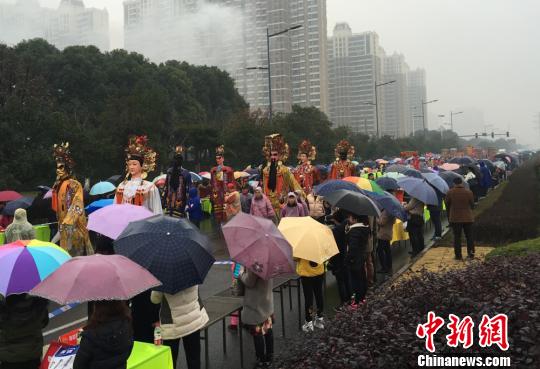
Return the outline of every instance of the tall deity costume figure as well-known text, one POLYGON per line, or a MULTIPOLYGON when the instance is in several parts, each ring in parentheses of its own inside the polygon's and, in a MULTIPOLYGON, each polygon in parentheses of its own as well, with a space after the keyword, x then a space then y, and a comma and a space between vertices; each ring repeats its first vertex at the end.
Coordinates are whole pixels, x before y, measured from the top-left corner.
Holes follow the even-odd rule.
POLYGON ((185 217, 185 211, 188 199, 189 191, 192 185, 191 175, 189 171, 182 167, 183 161, 184 148, 181 146, 176 146, 172 166, 167 171, 164 196, 165 201, 166 213, 171 216, 178 217, 185 217))
POLYGON ((225 210, 225 197, 227 193, 228 185, 235 183, 233 168, 224 165, 224 156, 225 152, 223 144, 222 146, 217 147, 215 152, 216 162, 217 165, 211 169, 211 178, 210 182, 212 189, 212 200, 215 219, 220 223, 225 222, 227 218, 225 210))
POLYGON ((265 137, 265 144, 263 148, 263 153, 267 161, 266 165, 262 171, 263 187, 264 192, 271 202, 276 214, 280 214, 281 203, 285 201, 289 192, 302 191, 302 189, 289 169, 284 163, 287 159, 289 154, 289 147, 281 134, 273 134, 265 137))
POLYGON ((60 239, 60 246, 67 251, 73 256, 90 255, 94 253, 89 237, 87 226, 87 221, 84 210, 83 186, 75 178, 73 174, 73 169, 75 164, 71 156, 69 143, 63 143, 59 145, 54 145, 53 154, 56 164, 56 180, 52 190, 52 209, 56 212, 58 221, 58 232, 60 239))
POLYGON ((144 206, 155 214, 163 214, 160 194, 158 188, 151 182, 145 180, 149 172, 155 170, 157 153, 148 146, 146 136, 131 136, 129 140, 127 148, 125 149, 126 155, 126 167, 127 173, 126 178, 117 188, 114 202, 117 204, 131 204, 139 206, 144 206))
POLYGON ((298 153, 297 158, 299 161, 299 165, 294 170, 294 176, 296 180, 302 188, 306 196, 312 192, 314 186, 320 183, 320 171, 311 163, 316 157, 316 148, 307 139, 301 142, 298 148, 298 153))
POLYGON ((329 179, 342 179, 346 177, 352 176, 356 176, 356 166, 350 161, 354 158, 355 148, 349 142, 345 140, 341 140, 336 146, 335 151, 336 158, 331 167, 329 179))

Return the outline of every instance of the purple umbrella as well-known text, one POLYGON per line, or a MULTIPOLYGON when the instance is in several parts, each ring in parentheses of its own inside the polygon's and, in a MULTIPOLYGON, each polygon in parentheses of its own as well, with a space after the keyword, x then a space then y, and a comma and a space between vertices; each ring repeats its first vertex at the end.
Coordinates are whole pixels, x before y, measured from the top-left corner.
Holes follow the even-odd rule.
POLYGON ((97 232, 114 240, 118 238, 118 237, 127 226, 131 222, 145 219, 154 215, 153 213, 144 207, 128 204, 123 204, 121 205, 113 205, 102 208, 90 214, 88 224, 88 229, 97 232))
POLYGON ((243 213, 239 213, 222 228, 231 258, 243 265, 263 279, 267 280, 280 275, 294 273, 294 265, 291 246, 271 220, 253 216, 243 213))
POLYGON ((127 300, 147 290, 162 285, 152 274, 142 267, 129 259, 121 255, 104 255, 97 254, 90 256, 83 256, 70 259, 29 292, 32 295, 42 297, 60 304, 79 303, 90 301, 117 300, 127 300))

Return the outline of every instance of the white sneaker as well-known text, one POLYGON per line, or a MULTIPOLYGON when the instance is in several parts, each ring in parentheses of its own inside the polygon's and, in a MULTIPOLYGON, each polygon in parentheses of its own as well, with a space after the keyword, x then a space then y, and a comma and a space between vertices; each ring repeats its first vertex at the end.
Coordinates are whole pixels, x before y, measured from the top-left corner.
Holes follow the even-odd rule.
POLYGON ((324 321, 323 317, 316 317, 314 321, 313 322, 314 327, 320 329, 324 329, 324 321))
POLYGON ((310 322, 306 322, 302 327, 302 329, 305 333, 306 332, 314 331, 314 326, 312 321, 308 321, 310 322))

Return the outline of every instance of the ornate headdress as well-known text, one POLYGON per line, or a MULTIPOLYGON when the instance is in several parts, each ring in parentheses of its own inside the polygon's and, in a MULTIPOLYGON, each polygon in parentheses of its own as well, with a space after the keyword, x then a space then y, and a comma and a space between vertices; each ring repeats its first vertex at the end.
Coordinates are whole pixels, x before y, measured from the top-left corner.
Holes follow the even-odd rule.
POLYGON ((221 156, 223 157, 225 152, 225 148, 224 145, 219 145, 221 146, 216 147, 215 151, 215 155, 217 156, 221 156))
POLYGON ((75 164, 74 160, 72 159, 70 150, 69 146, 69 142, 65 142, 67 143, 55 144, 53 147, 53 156, 56 163, 62 163, 65 167, 68 172, 71 172, 75 164))
POLYGON ((303 154, 307 155, 308 159, 308 160, 312 161, 315 160, 317 154, 315 146, 313 146, 309 140, 303 140, 298 147, 298 152, 297 159, 300 159, 300 155, 303 154))
POLYGON ((155 169, 156 165, 157 153, 151 148, 147 144, 148 141, 147 136, 131 136, 129 139, 127 148, 125 149, 126 155, 126 162, 130 160, 138 160, 141 162, 142 168, 143 173, 142 174, 143 179, 146 178, 147 174, 155 169))
POLYGON ((278 133, 270 135, 265 137, 265 143, 263 149, 263 153, 268 161, 271 156, 271 151, 278 151, 281 161, 286 161, 288 157, 289 153, 289 146, 285 141, 282 135, 278 133))
POLYGON ((355 149, 353 145, 352 145, 346 140, 342 140, 336 145, 335 150, 336 159, 337 158, 339 158, 341 153, 342 154, 346 153, 349 160, 353 159, 355 153, 355 149))

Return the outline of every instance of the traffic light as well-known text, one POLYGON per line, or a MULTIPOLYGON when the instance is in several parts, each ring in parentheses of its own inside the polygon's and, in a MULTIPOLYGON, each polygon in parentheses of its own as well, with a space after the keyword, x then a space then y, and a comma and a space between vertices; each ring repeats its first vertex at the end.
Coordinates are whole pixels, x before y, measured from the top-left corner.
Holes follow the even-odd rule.
POLYGON ((494 132, 491 132, 491 138, 494 138, 495 137, 494 132))
POLYGON ((478 139, 478 135, 479 137, 478 133, 475 133, 475 138, 478 139))
POLYGON ((509 137, 509 131, 506 132, 506 137, 509 137))

